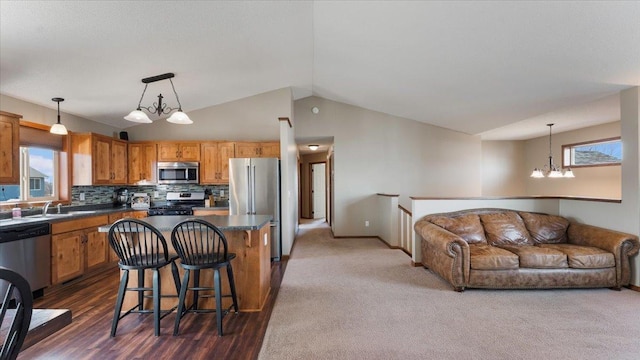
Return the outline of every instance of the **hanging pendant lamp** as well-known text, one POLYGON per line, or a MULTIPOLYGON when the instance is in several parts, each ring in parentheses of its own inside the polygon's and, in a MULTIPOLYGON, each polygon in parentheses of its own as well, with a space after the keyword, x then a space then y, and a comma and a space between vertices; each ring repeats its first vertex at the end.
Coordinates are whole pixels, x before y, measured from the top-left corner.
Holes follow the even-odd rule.
POLYGON ((52 98, 52 101, 57 102, 58 106, 57 113, 57 123, 51 126, 50 131, 50 133, 60 135, 67 135, 68 133, 66 128, 60 121, 60 102, 64 101, 64 98, 54 97, 56 98, 52 98))
POLYGON ((531 173, 530 177, 535 178, 544 178, 545 176, 551 178, 576 178, 570 167, 563 173, 560 168, 555 165, 553 161, 552 146, 552 129, 553 123, 547 125, 549 128, 549 157, 548 155, 549 163, 545 164, 543 168, 534 168, 533 172, 531 173))
POLYGON ((182 110, 178 95, 171 79, 176 75, 172 73, 163 74, 141 79, 145 86, 137 108, 126 116, 123 118, 129 121, 141 123, 152 123, 152 121, 142 109, 146 110, 150 113, 154 113, 160 116, 164 114, 168 114, 177 109, 166 121, 177 124, 191 124, 194 122, 182 110), (163 101, 164 98, 162 94, 158 94, 158 102, 148 107, 140 106, 149 83, 150 83, 159 81, 169 79, 178 104, 177 108, 168 107, 163 101))

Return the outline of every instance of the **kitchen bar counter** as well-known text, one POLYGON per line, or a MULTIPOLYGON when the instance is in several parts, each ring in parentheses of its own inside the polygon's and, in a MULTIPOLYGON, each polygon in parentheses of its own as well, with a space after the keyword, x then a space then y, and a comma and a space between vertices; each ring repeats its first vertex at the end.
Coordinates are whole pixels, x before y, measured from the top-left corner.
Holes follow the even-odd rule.
MULTIPOLYGON (((191 216, 175 215, 177 216, 151 216, 140 219, 146 222, 153 226, 162 232, 166 232, 170 233, 175 225, 184 220, 195 217, 209 222, 224 231, 250 231, 259 230, 270 222, 272 217, 269 215, 227 215, 191 216)), ((110 225, 98 227, 100 232, 108 232, 110 225)), ((170 241, 170 236, 167 240, 170 241)))
MULTIPOLYGON (((171 232, 174 226, 181 221, 191 218, 199 218, 209 222, 220 228, 225 235, 228 245, 228 252, 235 253, 237 257, 231 262, 233 269, 238 300, 240 310, 247 312, 262 310, 270 290, 271 264, 271 237, 270 225, 271 215, 236 215, 230 216, 210 215, 208 216, 153 216, 140 219, 159 229, 167 241, 170 253, 176 254, 171 244, 171 232)), ((170 268, 168 265, 160 270, 161 278, 161 291, 163 295, 177 295, 170 268)), ((125 297, 123 311, 132 307, 137 303, 136 293, 128 292, 125 297)), ((177 304, 177 297, 162 297, 161 302, 161 309, 169 309, 177 304)), ((213 271, 202 271, 201 276, 201 284, 212 285, 213 281, 213 271)), ((223 294, 229 292, 226 270, 222 269, 223 294)), ((213 299, 209 298, 198 303, 204 308, 214 308, 213 299)), ((145 284, 151 284, 152 278, 152 272, 145 273, 145 284)), ((223 298, 223 308, 229 308, 230 298, 223 298)), ((132 273, 129 287, 135 286, 136 276, 132 273)), ((108 232, 110 225, 99 227, 99 232, 108 232)), ((181 280, 184 273, 181 266, 178 266, 181 280)), ((151 308, 151 299, 147 299, 145 305, 151 308)), ((188 295, 189 301, 192 296, 188 295)))

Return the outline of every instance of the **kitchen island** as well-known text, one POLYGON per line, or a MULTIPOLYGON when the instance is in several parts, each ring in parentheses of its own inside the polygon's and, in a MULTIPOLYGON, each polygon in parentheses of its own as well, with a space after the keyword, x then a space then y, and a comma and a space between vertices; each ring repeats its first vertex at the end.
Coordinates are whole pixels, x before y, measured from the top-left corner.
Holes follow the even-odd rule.
MULTIPOLYGON (((184 220, 191 218, 198 218, 209 222, 218 227, 225 235, 228 245, 228 252, 236 254, 236 258, 231 262, 233 269, 236 288, 240 311, 261 311, 264 305, 270 290, 270 266, 271 253, 270 224, 271 216, 265 215, 210 215, 208 216, 153 216, 140 219, 157 228, 165 237, 170 253, 175 254, 171 242, 171 232, 174 226, 184 220)), ((161 289, 162 295, 173 295, 177 294, 169 266, 160 270, 161 278, 161 289)), ((136 303, 136 294, 129 291, 125 298, 123 309, 132 308, 136 303)), ((161 308, 166 309, 177 305, 177 297, 164 297, 161 301, 161 308)), ((212 284, 213 271, 203 271, 201 275, 201 284, 212 284)), ((146 272, 145 277, 145 284, 151 284, 152 278, 152 272, 146 272)), ((99 232, 109 232, 110 225, 99 227, 99 232)), ((223 280, 223 293, 229 293, 227 281, 223 280)), ((135 286, 135 274, 131 275, 129 287, 135 286)), ((223 307, 227 307, 231 299, 223 298, 223 307)), ((178 266, 181 278, 183 274, 182 268, 178 266)), ((145 306, 151 306, 151 299, 149 299, 145 306)), ((227 280, 226 274, 221 274, 222 278, 227 280)), ((202 305, 209 307, 210 303, 206 302, 202 305)))

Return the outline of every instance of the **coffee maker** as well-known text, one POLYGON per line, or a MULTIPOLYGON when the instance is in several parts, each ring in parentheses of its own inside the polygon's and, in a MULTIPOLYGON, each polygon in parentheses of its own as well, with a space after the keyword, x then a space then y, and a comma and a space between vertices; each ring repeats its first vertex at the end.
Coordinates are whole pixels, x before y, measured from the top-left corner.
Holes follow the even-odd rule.
POLYGON ((120 206, 127 206, 129 199, 129 194, 127 189, 125 188, 119 188, 114 191, 113 198, 113 203, 115 207, 120 206))

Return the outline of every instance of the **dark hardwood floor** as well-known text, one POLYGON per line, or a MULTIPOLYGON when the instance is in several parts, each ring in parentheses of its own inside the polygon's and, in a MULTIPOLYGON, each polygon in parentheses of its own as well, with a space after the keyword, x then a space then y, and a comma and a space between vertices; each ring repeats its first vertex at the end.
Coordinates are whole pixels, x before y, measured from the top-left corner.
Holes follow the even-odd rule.
POLYGON ((223 319, 224 337, 218 337, 216 329, 215 314, 186 314, 180 325, 180 335, 176 337, 172 336, 175 312, 161 320, 161 337, 154 337, 152 315, 140 314, 131 314, 120 320, 116 337, 111 339, 109 335, 119 279, 117 269, 101 273, 69 285, 36 300, 34 304, 35 308, 66 308, 72 310, 72 323, 63 329, 20 353, 19 359, 180 359, 256 359, 260 350, 266 329, 286 266, 286 261, 272 263, 271 290, 264 308, 261 312, 230 314, 223 319))

